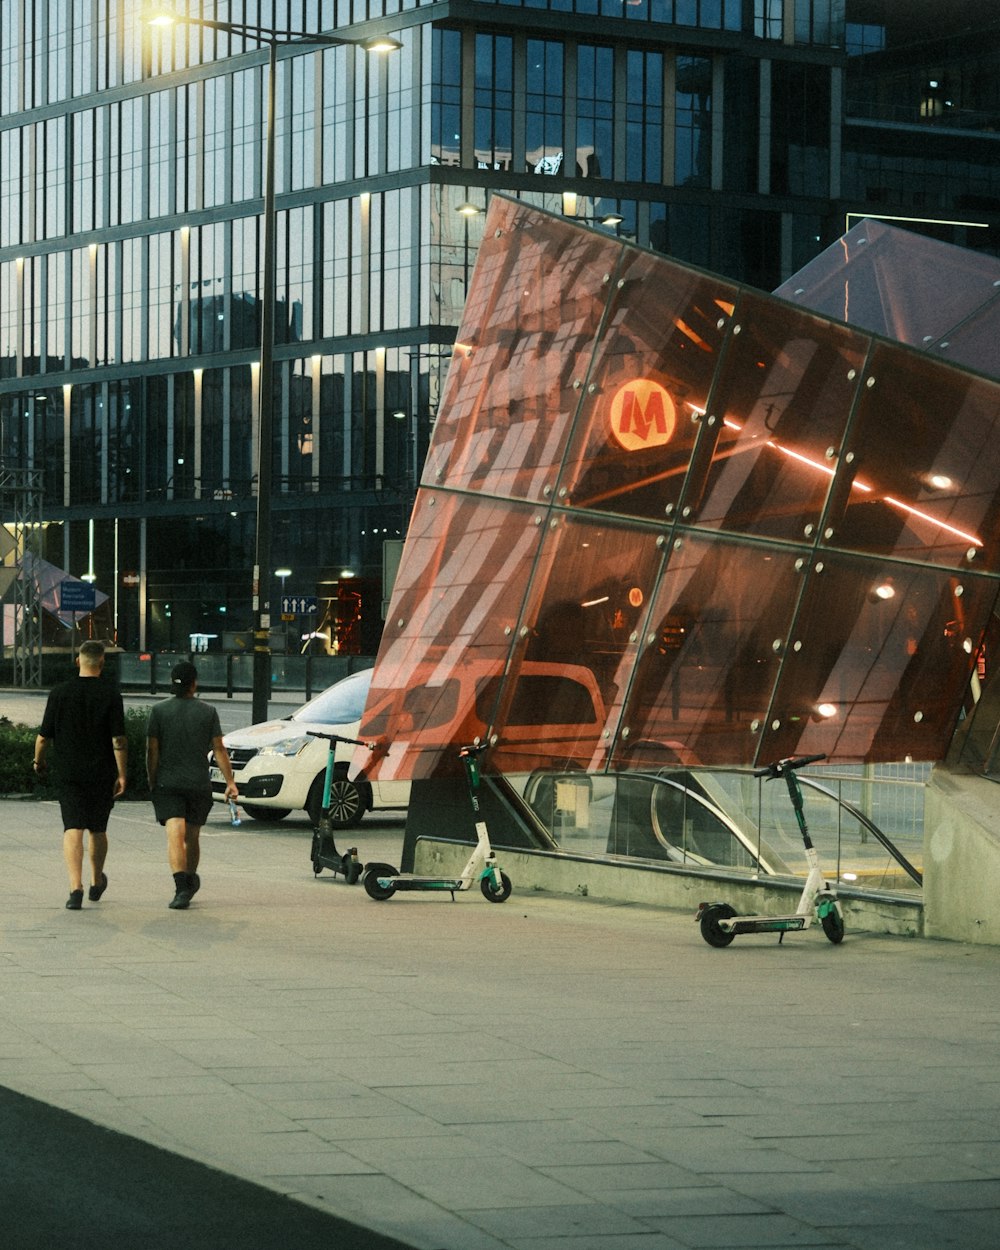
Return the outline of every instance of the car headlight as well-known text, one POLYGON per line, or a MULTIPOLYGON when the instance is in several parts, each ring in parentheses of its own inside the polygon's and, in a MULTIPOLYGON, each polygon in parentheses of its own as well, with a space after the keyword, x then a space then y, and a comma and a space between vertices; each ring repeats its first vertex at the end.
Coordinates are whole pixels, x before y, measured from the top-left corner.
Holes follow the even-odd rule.
POLYGON ((314 740, 308 736, 299 736, 285 738, 271 744, 262 747, 259 751, 259 756, 279 756, 292 757, 298 754, 314 740))

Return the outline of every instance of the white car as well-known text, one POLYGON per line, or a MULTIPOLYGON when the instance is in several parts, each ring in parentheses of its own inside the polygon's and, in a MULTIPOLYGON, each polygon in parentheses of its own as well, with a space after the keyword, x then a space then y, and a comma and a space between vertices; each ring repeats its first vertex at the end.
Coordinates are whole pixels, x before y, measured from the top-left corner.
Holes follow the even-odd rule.
MULTIPOLYGON (((278 820, 297 810, 304 810, 314 825, 320 821, 329 740, 310 736, 309 729, 356 739, 373 675, 371 668, 342 679, 294 712, 289 718, 264 722, 224 736, 240 795, 239 805, 251 819, 278 820)), ((354 746, 337 743, 330 804, 331 826, 345 829, 358 823, 367 810, 405 810, 410 796, 409 781, 355 782, 347 777, 354 746)), ((213 759, 210 768, 215 799, 224 799, 225 782, 213 759)))

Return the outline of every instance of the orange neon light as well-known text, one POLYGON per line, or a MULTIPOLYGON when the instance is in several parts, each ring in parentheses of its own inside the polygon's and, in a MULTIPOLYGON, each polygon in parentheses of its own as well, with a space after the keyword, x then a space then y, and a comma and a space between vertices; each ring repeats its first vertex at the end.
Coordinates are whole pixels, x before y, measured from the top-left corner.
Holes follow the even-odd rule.
MULTIPOLYGON (((973 545, 982 549, 984 543, 975 536, 964 531, 890 495, 882 495, 883 502, 973 545)), ((773 440, 768 440, 766 445, 782 454, 832 478, 835 474, 835 469, 778 443, 773 440)), ((870 494, 875 492, 876 488, 856 478, 851 485, 851 489, 870 494)), ((742 430, 743 426, 727 417, 722 420, 726 427, 738 432, 742 430)))

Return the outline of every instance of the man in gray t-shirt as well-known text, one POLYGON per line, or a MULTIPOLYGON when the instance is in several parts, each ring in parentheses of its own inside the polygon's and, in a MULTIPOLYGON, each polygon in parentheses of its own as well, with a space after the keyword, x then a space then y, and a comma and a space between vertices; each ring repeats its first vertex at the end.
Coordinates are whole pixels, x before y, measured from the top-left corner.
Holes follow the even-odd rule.
POLYGON ((152 706, 147 727, 147 772, 156 819, 166 828, 169 864, 174 877, 175 897, 169 904, 170 909, 186 909, 201 883, 197 871, 200 859, 200 831, 213 805, 208 758, 210 749, 226 781, 226 797, 236 799, 238 793, 228 753, 224 745, 219 718, 214 707, 196 700, 197 669, 187 661, 175 665, 170 678, 176 697, 152 706))

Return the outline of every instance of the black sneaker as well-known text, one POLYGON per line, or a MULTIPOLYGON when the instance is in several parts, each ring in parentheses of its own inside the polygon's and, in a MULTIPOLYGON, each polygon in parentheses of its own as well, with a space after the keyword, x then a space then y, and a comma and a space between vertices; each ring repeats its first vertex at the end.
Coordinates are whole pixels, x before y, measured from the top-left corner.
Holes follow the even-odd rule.
POLYGON ((83 894, 83 888, 72 891, 65 905, 66 909, 73 910, 79 910, 82 908, 83 894))
POLYGON ((191 898, 191 891, 187 889, 182 890, 178 890, 174 897, 168 905, 170 909, 188 909, 191 898))
POLYGON ((189 873, 187 879, 187 888, 190 899, 199 891, 201 883, 200 876, 196 873, 189 873))
POLYGON ((95 902, 99 900, 107 888, 108 884, 108 878, 102 871, 101 878, 101 883, 98 885, 90 885, 88 893, 88 897, 90 901, 95 902))

